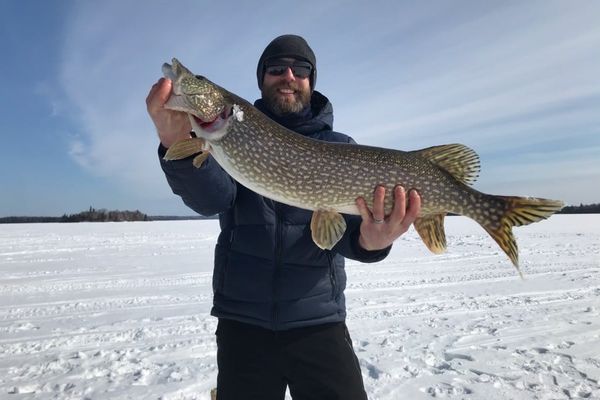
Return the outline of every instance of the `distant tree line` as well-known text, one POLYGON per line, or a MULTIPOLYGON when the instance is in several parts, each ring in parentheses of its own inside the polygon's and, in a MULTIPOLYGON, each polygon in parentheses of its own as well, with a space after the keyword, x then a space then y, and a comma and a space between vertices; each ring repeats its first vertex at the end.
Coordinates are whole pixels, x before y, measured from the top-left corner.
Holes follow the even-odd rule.
MULTIPOLYGON (((195 216, 149 216, 137 210, 135 211, 108 211, 104 209, 97 210, 91 207, 88 211, 81 212, 76 214, 64 215, 60 217, 22 216, 0 217, 0 224, 5 223, 31 223, 62 222, 107 222, 130 221, 154 221, 177 220, 189 220, 212 219, 217 218, 217 216, 205 217, 197 215, 195 216)), ((586 205, 582 204, 578 206, 567 206, 558 213, 562 214, 591 214, 600 213, 600 203, 586 205)))
POLYGON ((580 204, 579 206, 567 206, 562 209, 559 213, 564 214, 587 214, 600 213, 600 202, 595 204, 591 204, 587 205, 580 204))
POLYGON ((123 211, 117 210, 109 211, 105 209, 100 209, 96 210, 91 206, 88 211, 81 212, 76 214, 71 214, 69 215, 65 214, 61 217, 59 222, 110 222, 133 221, 147 221, 149 216, 137 210, 135 211, 123 211))
POLYGON ((89 210, 74 214, 65 214, 60 217, 8 217, 0 218, 0 223, 31 223, 54 222, 110 222, 133 221, 147 221, 151 219, 145 214, 137 210, 135 211, 125 211, 115 210, 109 211, 105 209, 95 209, 91 206, 89 210))

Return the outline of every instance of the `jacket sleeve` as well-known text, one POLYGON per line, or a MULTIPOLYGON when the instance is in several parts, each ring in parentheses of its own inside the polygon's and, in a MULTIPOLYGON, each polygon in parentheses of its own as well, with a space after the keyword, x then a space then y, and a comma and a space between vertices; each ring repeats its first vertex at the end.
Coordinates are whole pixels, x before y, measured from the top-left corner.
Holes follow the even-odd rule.
POLYGON ((193 156, 175 161, 167 161, 163 159, 166 149, 161 143, 158 150, 161 167, 165 174, 168 183, 174 193, 182 198, 183 202, 190 208, 201 215, 210 216, 226 211, 233 205, 236 196, 237 188, 235 181, 225 172, 210 155, 199 169, 192 165, 193 156))
POLYGON ((387 257, 392 247, 392 245, 384 249, 371 251, 363 249, 359 244, 360 226, 362 220, 360 216, 348 215, 343 215, 346 221, 347 227, 346 231, 338 243, 334 246, 333 251, 337 252, 346 258, 352 259, 364 263, 371 263, 381 261, 387 257))

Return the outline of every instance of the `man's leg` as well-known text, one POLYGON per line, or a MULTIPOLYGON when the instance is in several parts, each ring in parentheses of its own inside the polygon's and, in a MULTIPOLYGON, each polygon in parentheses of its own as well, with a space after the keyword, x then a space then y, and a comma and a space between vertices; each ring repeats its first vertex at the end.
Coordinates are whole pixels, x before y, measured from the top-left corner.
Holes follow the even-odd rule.
POLYGON ((338 323, 290 331, 285 341, 284 349, 288 365, 287 376, 291 394, 294 400, 367 400, 359 363, 352 347, 352 343, 345 324, 338 323))
POLYGON ((218 374, 217 383, 217 400, 284 400, 286 385, 281 366, 278 346, 275 341, 273 332, 254 326, 220 318, 216 334, 218 350, 217 351, 218 374))

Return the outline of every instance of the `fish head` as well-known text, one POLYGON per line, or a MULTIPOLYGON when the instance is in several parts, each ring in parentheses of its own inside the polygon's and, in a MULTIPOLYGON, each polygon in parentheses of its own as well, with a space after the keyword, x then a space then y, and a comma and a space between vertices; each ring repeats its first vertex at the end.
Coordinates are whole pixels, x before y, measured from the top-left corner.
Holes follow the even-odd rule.
POLYGON ((226 91, 203 76, 195 75, 176 59, 172 58, 172 64, 165 63, 162 68, 165 76, 173 82, 171 95, 164 108, 187 113, 193 128, 197 135, 209 140, 216 140, 223 136, 226 130, 222 129, 226 126, 233 109, 233 104, 226 91))

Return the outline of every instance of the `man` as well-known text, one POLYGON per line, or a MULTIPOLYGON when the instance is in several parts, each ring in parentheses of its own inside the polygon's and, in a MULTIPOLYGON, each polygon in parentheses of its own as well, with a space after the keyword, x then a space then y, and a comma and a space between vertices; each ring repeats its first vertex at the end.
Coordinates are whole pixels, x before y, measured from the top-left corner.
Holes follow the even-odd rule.
MULTIPOLYGON (((161 165, 171 188, 192 209, 203 215, 219 214, 221 231, 215 250, 215 263, 213 276, 214 304, 211 314, 219 318, 217 332, 218 400, 239 399, 283 400, 288 385, 293 399, 366 399, 360 368, 346 325, 344 256, 363 262, 376 262, 386 257, 394 240, 406 232, 419 213, 421 197, 413 190, 408 196, 400 186, 394 189, 394 209, 388 217, 384 215, 384 187, 374 188, 373 209, 369 210, 364 199, 356 199, 361 216, 345 216, 348 230, 331 251, 320 249, 313 243, 310 232, 311 212, 282 204, 263 197, 238 184, 210 157, 197 170, 190 159, 166 162, 161 159, 167 148, 179 140, 190 137, 190 124, 185 114, 163 108, 173 86, 169 80, 161 79, 151 90, 147 99, 148 111, 157 129, 160 140, 161 165)), ((295 35, 284 35, 274 39, 265 49, 258 62, 257 78, 262 97, 254 103, 257 108, 279 123, 303 135, 316 139, 338 142, 354 143, 350 137, 332 130, 333 116, 331 104, 325 96, 314 90, 317 74, 315 55, 304 39, 295 35)))

